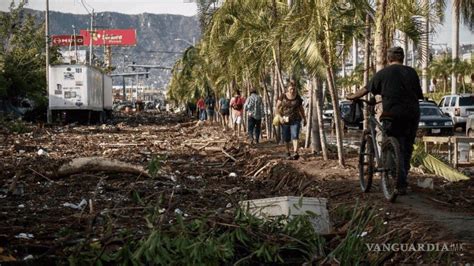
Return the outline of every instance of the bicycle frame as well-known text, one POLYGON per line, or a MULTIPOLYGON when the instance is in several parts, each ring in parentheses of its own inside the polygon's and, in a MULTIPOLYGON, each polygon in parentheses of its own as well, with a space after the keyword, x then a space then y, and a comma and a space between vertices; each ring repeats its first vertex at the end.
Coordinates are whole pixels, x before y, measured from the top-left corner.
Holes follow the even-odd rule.
MULTIPOLYGON (((382 140, 385 138, 386 134, 381 123, 376 119, 375 114, 375 99, 372 99, 368 101, 364 100, 362 101, 366 102, 369 108, 368 112, 369 112, 368 124, 372 141, 372 145, 374 148, 374 152, 376 161, 379 166, 381 165, 381 152, 379 148, 379 146, 377 142, 377 128, 379 129, 382 135, 382 140)), ((377 167, 375 170, 376 172, 380 172, 384 170, 377 167)))

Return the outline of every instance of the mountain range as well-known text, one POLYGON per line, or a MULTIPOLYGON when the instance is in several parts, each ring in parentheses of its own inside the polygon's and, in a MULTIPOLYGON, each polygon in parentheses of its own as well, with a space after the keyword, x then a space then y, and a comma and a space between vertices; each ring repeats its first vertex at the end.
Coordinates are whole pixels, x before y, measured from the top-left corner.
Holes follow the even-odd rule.
MULTIPOLYGON (((136 29, 137 38, 137 42, 136 46, 124 47, 112 46, 112 63, 116 68, 114 73, 132 72, 132 69, 125 66, 134 62, 139 65, 157 65, 165 67, 172 67, 176 61, 182 54, 186 48, 190 46, 193 41, 200 39, 201 31, 197 16, 189 17, 180 15, 162 14, 153 14, 145 13, 136 15, 132 15, 110 12, 103 12, 94 14, 94 29, 136 29)), ((91 16, 57 12, 50 12, 50 35, 61 35, 65 34, 72 35, 75 29, 77 35, 81 29, 90 29, 91 16)), ((148 79, 141 78, 139 82, 147 84, 154 87, 163 88, 169 81, 171 74, 169 70, 150 69, 150 74, 148 79)), ((33 10, 25 10, 29 13, 34 15, 39 21, 43 21, 44 17, 44 12, 33 10)), ((94 54, 103 59, 104 47, 94 47, 94 54)), ((122 79, 118 78, 114 80, 114 85, 122 85, 122 79)), ((81 47, 77 49, 90 49, 87 47, 81 47)))

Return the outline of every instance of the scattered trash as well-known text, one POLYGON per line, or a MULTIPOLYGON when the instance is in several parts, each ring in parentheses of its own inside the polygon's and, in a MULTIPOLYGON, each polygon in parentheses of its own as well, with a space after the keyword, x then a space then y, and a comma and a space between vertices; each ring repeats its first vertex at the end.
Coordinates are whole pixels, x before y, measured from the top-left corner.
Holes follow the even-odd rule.
POLYGON ((195 176, 191 175, 186 177, 191 180, 198 180, 203 178, 200 176, 195 176))
POLYGON ((179 215, 182 215, 183 213, 183 211, 179 209, 175 209, 174 212, 179 215))
POLYGON ((163 208, 158 211, 160 214, 163 214, 166 210, 167 209, 163 208))
POLYGON ((226 206, 226 208, 231 208, 232 206, 231 202, 230 204, 229 202, 226 206))
POLYGON ((45 150, 41 149, 39 149, 37 153, 39 156, 47 156, 48 154, 45 150))
POLYGON ((21 233, 17 235, 16 234, 15 238, 20 239, 33 239, 34 237, 34 235, 33 234, 25 233, 21 233))
POLYGON ((236 176, 238 175, 234 172, 230 172, 232 173, 229 173, 229 177, 234 178, 238 177, 236 176))
POLYGON ((174 182, 177 182, 177 177, 173 174, 169 175, 163 176, 169 179, 174 182))
POLYGON ((240 187, 234 187, 234 188, 224 191, 225 193, 231 195, 235 193, 241 189, 240 187))
POLYGON ((417 186, 421 188, 425 188, 434 189, 434 185, 433 180, 432 178, 425 178, 423 181, 417 180, 417 186))
POLYGON ((18 204, 18 208, 25 208, 25 205, 24 204, 20 204, 19 206, 18 204))
POLYGON ((387 225, 389 223, 386 221, 382 224, 387 225))
POLYGON ((23 258, 24 261, 34 259, 34 256, 30 254, 30 255, 27 256, 23 258))
POLYGON ((87 205, 87 201, 84 199, 82 199, 80 203, 76 205, 77 204, 69 203, 64 203, 63 206, 65 207, 69 207, 75 209, 82 209, 87 205))
POLYGON ((363 232, 362 233, 357 236, 359 237, 364 237, 369 233, 365 231, 363 232))

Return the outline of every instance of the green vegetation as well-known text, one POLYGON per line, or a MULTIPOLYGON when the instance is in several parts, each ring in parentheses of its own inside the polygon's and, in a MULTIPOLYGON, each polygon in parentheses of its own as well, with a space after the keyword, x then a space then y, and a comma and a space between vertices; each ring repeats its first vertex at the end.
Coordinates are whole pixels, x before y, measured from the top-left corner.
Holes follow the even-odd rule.
POLYGON ((0 115, 0 128, 4 128, 9 132, 20 134, 31 132, 31 128, 30 127, 26 122, 19 119, 10 119, 7 117, 1 117, 0 115))
MULTIPOLYGON (((12 0, 9 12, 0 13, 0 100, 8 101, 15 105, 23 98, 28 98, 34 101, 37 106, 45 106, 47 103, 45 84, 45 53, 44 24, 38 24, 34 17, 26 13, 24 9, 24 3, 22 0, 17 7, 12 0)), ((58 56, 56 49, 51 49, 52 61, 53 63, 58 56)))
POLYGON ((367 251, 365 244, 368 238, 364 236, 368 231, 378 233, 381 229, 382 221, 375 216, 373 210, 368 207, 355 208, 341 207, 336 210, 337 220, 348 224, 347 232, 340 236, 323 236, 316 234, 309 219, 315 215, 310 213, 289 219, 284 216, 269 220, 258 219, 239 207, 231 218, 227 213, 218 217, 211 215, 189 219, 178 214, 174 216, 167 216, 172 219, 165 223, 166 211, 160 211, 158 207, 149 207, 154 215, 147 216, 148 221, 152 223, 150 231, 142 237, 138 237, 130 232, 122 232, 120 236, 113 241, 106 242, 98 240, 83 242, 66 250, 70 254, 68 262, 72 265, 94 264, 99 265, 106 263, 125 265, 218 265, 227 264, 244 265, 267 264, 301 264, 307 262, 318 263, 338 261, 350 264, 358 264, 368 260, 367 251))

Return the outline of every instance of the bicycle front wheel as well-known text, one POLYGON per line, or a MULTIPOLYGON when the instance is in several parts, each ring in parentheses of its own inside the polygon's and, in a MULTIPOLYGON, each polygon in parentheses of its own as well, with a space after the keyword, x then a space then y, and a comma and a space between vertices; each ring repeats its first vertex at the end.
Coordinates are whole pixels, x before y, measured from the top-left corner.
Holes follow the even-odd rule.
POLYGON ((401 161, 400 147, 397 139, 393 137, 387 137, 382 144, 382 166, 383 170, 382 175, 382 188, 385 198, 391 202, 395 202, 397 195, 397 190, 398 180, 401 172, 400 169, 400 159, 401 161))
POLYGON ((369 131, 364 131, 361 142, 360 146, 359 155, 359 165, 358 163, 359 171, 359 178, 360 182, 361 190, 365 193, 369 192, 371 187, 374 172, 375 164, 375 156, 372 136, 369 131))

